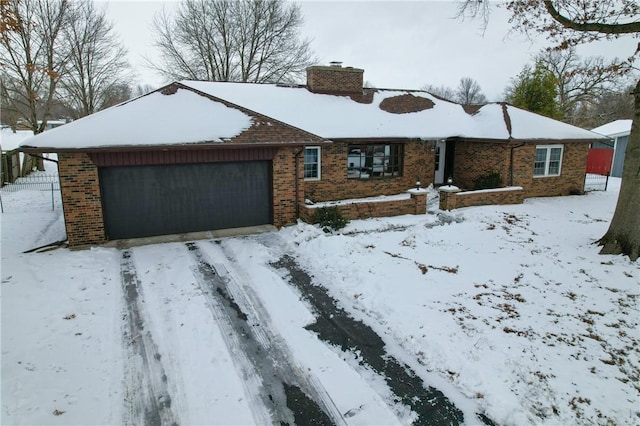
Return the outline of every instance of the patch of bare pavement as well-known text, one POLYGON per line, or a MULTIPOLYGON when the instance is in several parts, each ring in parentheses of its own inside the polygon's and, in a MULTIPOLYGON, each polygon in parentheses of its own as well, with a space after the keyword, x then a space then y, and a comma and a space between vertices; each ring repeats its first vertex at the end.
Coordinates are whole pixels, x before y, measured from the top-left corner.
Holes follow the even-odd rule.
MULTIPOLYGON (((410 367, 401 363, 386 352, 383 340, 368 325, 354 319, 344 310, 338 307, 337 301, 330 296, 324 287, 313 284, 311 278, 299 265, 293 257, 284 254, 277 262, 272 263, 272 266, 285 272, 284 278, 289 280, 290 284, 297 288, 301 295, 313 308, 317 315, 316 322, 307 326, 308 330, 316 332, 321 340, 340 347, 344 351, 357 352, 363 361, 385 380, 390 389, 400 402, 412 409, 417 415, 413 425, 458 425, 464 423, 464 415, 442 392, 425 384, 410 367)), ((495 424, 481 412, 475 415, 484 423, 490 425, 495 424)))
POLYGON ((194 242, 186 245, 195 262, 194 275, 208 301, 209 308, 221 327, 229 332, 223 333, 228 347, 240 349, 254 373, 259 375, 262 388, 257 390, 257 396, 270 411, 272 424, 289 425, 322 425, 345 424, 343 419, 324 390, 318 388, 296 364, 284 343, 271 331, 270 324, 256 313, 262 310, 260 306, 252 306, 251 312, 244 312, 241 306, 247 306, 249 300, 242 300, 239 305, 229 288, 230 283, 228 279, 218 274, 212 262, 194 242))
POLYGON ((126 310, 123 318, 125 322, 123 335, 125 354, 125 408, 123 423, 134 425, 141 424, 154 426, 167 425, 179 425, 178 419, 173 412, 171 406, 171 398, 167 384, 167 377, 158 348, 150 331, 145 329, 145 320, 143 310, 141 306, 142 290, 131 255, 130 250, 123 250, 121 261, 121 278, 126 310))

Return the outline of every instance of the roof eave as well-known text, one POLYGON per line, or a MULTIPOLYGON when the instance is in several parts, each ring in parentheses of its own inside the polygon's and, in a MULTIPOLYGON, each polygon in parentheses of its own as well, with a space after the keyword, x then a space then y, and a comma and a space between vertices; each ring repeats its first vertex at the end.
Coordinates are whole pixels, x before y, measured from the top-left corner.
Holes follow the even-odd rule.
POLYGON ((562 139, 542 138, 534 139, 530 138, 526 139, 512 138, 505 139, 485 138, 454 136, 446 139, 451 141, 461 140, 473 142, 490 143, 561 143, 590 143, 606 141, 609 138, 576 139, 562 139))
POLYGON ((90 147, 67 148, 51 147, 42 147, 20 146, 19 150, 26 153, 59 153, 88 152, 149 151, 189 150, 229 149, 243 149, 259 147, 290 147, 313 146, 325 146, 330 145, 334 142, 328 140, 320 141, 273 142, 260 142, 240 143, 228 142, 180 144, 164 145, 124 145, 112 146, 90 147))

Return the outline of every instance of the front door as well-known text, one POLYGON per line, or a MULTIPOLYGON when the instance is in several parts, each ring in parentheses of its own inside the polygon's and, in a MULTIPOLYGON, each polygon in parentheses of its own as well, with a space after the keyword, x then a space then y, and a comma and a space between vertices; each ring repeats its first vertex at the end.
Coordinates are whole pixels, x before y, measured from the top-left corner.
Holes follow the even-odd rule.
POLYGON ((436 143, 435 152, 435 169, 434 184, 439 185, 444 183, 445 167, 446 141, 442 140, 438 140, 436 143))

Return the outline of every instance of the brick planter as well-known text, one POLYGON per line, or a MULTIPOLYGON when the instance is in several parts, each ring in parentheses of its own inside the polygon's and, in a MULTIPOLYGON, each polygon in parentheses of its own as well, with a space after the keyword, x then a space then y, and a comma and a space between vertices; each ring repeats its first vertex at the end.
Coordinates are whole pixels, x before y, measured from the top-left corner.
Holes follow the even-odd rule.
POLYGON ((313 223, 314 214, 317 209, 323 207, 337 207, 343 217, 349 220, 364 219, 374 217, 386 217, 403 215, 408 214, 426 214, 426 207, 427 191, 424 189, 411 189, 404 194, 374 199, 356 199, 352 200, 321 203, 312 206, 306 205, 301 205, 300 212, 300 218, 306 222, 313 223))
POLYGON ((521 187, 512 187, 462 192, 458 187, 447 185, 440 188, 440 204, 439 206, 441 210, 449 210, 471 206, 492 205, 521 204, 524 199, 524 189, 521 187))

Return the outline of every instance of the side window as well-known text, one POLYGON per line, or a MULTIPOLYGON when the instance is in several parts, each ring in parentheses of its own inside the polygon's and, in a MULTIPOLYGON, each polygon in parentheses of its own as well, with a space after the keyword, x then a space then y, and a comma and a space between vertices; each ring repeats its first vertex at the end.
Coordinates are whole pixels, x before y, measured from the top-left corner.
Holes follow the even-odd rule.
POLYGON ((559 176, 561 173, 561 168, 563 152, 563 145, 550 145, 546 146, 537 146, 536 151, 534 165, 534 177, 559 176))
POLYGON ((305 180, 320 180, 321 161, 320 152, 320 147, 306 147, 304 153, 304 176, 305 180))

